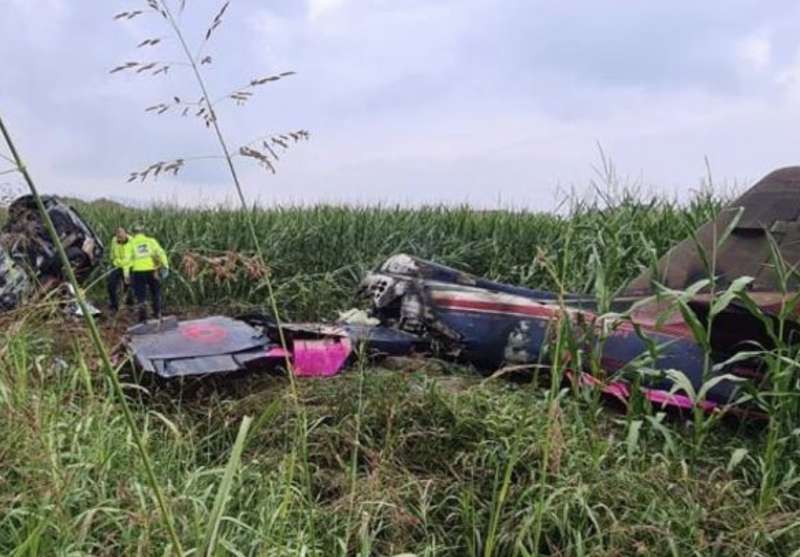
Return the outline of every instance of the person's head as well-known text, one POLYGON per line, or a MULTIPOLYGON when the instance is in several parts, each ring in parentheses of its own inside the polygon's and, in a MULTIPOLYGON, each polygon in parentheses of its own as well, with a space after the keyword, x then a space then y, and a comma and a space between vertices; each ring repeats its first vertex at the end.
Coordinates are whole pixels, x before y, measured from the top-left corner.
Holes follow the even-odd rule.
POLYGON ((123 243, 127 242, 128 238, 128 234, 124 227, 118 227, 115 232, 115 236, 117 240, 119 243, 123 243))
POLYGON ((141 223, 135 223, 132 227, 132 232, 135 234, 143 234, 145 231, 145 226, 141 223))

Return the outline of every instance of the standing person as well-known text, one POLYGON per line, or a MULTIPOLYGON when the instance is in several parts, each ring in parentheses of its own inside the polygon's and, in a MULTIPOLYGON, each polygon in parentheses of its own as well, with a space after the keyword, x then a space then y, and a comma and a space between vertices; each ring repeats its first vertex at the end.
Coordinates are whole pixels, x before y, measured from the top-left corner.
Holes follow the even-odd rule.
POLYGON ((116 313, 119 309, 119 289, 121 285, 124 292, 126 306, 133 306, 133 292, 125 280, 126 249, 129 238, 127 231, 122 227, 118 227, 111 241, 110 253, 112 268, 107 279, 107 286, 110 309, 112 314, 116 313))
POLYGON ((167 254, 157 240, 145 234, 143 225, 138 224, 133 227, 134 236, 126 243, 125 258, 125 278, 130 281, 135 296, 138 309, 138 318, 140 322, 146 321, 147 317, 146 303, 148 290, 150 294, 154 318, 161 318, 161 278, 165 275, 169 265, 167 254))

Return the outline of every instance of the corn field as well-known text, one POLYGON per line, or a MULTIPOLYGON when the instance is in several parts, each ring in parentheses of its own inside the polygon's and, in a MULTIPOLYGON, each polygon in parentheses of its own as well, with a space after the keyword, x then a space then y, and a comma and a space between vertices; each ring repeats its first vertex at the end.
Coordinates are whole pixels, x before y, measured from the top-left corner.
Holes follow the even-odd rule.
MULTIPOLYGON (((573 201, 565 205, 564 216, 542 213, 495 211, 477 212, 468 208, 427 207, 421 209, 323 206, 255 211, 255 224, 275 283, 281 309, 292 319, 329 318, 350 302, 354 288, 361 276, 388 256, 398 253, 410 253, 493 279, 526 286, 558 290, 553 277, 539 264, 544 259, 555 265, 566 290, 590 294, 599 268, 612 288, 619 287, 715 213, 721 202, 709 196, 698 196, 685 207, 663 199, 642 200, 627 192, 609 208, 602 208, 596 203, 573 201)), ((247 257, 255 254, 240 211, 219 209, 190 210, 163 206, 141 211, 105 205, 79 206, 83 214, 103 238, 110 238, 115 228, 140 222, 166 247, 177 276, 170 280, 168 300, 177 306, 196 305, 266 305, 261 269, 254 268, 247 257)))
MULTIPOLYGON (((515 555, 797 555, 800 548, 800 476, 796 433, 766 434, 764 425, 718 422, 698 425, 652 409, 622 412, 566 391, 484 378, 447 362, 395 360, 375 369, 362 362, 337 378, 299 383, 295 394, 285 377, 259 374, 214 384, 137 384, 126 374, 128 396, 185 549, 191 554, 236 555, 515 555), (243 416, 253 417, 246 441, 237 437, 243 416), (222 513, 215 496, 228 496, 222 513)), ((363 273, 391 254, 408 252, 498 280, 529 286, 597 294, 598 275, 613 292, 720 208, 721 199, 701 194, 685 205, 625 194, 609 203, 568 202, 561 215, 435 207, 418 209, 325 206, 256 210, 255 226, 265 249, 268 269, 259 267, 240 213, 222 209, 191 210, 168 207, 136 210, 108 204, 84 204, 78 209, 104 239, 118 226, 143 222, 168 250, 173 267, 166 298, 173 311, 211 312, 265 306, 264 273, 271 272, 281 310, 290 319, 330 318, 353 302, 353 289, 363 273)), ((107 379, 97 372, 97 360, 82 329, 45 308, 3 323, 0 367, 0 553, 12 555, 163 555, 173 550, 107 379)), ((89 296, 102 299, 101 280, 89 296)), ((106 330, 110 346, 118 337, 106 330)))

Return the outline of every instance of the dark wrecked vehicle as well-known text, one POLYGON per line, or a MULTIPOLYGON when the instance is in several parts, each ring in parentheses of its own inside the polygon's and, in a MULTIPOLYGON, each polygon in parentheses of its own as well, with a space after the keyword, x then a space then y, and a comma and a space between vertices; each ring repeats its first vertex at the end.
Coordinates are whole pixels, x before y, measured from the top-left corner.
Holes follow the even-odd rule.
MULTIPOLYGON (((0 232, 0 311, 8 311, 27 301, 38 288, 48 289, 63 282, 62 268, 58 254, 42 220, 33 197, 29 195, 16 199, 8 208, 8 217, 0 232)), ((74 208, 53 196, 43 196, 42 201, 64 246, 69 260, 78 278, 85 278, 103 258, 103 244, 88 224, 74 208)))
MULTIPOLYGON (((370 304, 369 314, 354 321, 329 324, 283 323, 286 351, 282 348, 277 325, 265 317, 251 315, 237 319, 214 317, 191 321, 147 324, 131 329, 129 346, 139 367, 166 378, 274 368, 289 363, 296 376, 334 375, 348 364, 361 346, 371 356, 407 354, 431 355, 466 363, 489 375, 499 369, 547 369, 555 335, 568 336, 568 378, 624 401, 635 391, 653 403, 680 408, 699 406, 709 411, 730 404, 751 387, 766 388, 759 358, 748 357, 755 346, 772 347, 771 325, 799 287, 793 275, 784 285, 772 258, 778 254, 790 270, 800 263, 800 166, 772 172, 696 231, 694 236, 676 245, 652 268, 634 280, 623 295, 612 302, 613 313, 598 314, 595 300, 494 282, 407 255, 395 255, 363 279, 359 292, 370 304), (704 349, 697 335, 710 323, 710 349, 704 349), (601 370, 580 363, 577 352, 594 356, 601 370), (708 267, 714 268, 713 293, 708 267), (709 254, 715 254, 713 266, 708 264, 709 254)), ((788 341, 794 340, 798 324, 794 312, 784 329, 788 341)))

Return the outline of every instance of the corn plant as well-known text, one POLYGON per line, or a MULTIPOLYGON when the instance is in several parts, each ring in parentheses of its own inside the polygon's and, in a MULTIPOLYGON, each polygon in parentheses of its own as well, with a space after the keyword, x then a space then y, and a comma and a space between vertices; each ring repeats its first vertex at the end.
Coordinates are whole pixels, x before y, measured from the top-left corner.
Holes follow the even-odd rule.
POLYGON ((153 468, 149 454, 126 398, 116 371, 111 362, 109 352, 102 339, 98 327, 88 306, 85 297, 67 256, 64 246, 44 205, 41 196, 1 117, 0 119, 0 132, 11 154, 11 158, 17 171, 21 174, 33 197, 51 240, 55 247, 65 276, 72 289, 96 350, 101 360, 101 368, 113 386, 114 393, 121 406, 126 423, 136 446, 149 484, 156 498, 160 511, 173 545, 172 551, 179 556, 183 554, 182 546, 174 525, 173 517, 153 468))
POLYGON ((800 292, 791 290, 798 276, 797 269, 791 266, 784 260, 779 246, 773 235, 768 232, 767 237, 770 248, 770 262, 779 289, 780 305, 776 312, 767 312, 745 291, 739 292, 737 298, 762 325, 767 334, 770 345, 765 347, 751 342, 752 350, 738 354, 725 364, 748 359, 760 359, 765 372, 764 389, 751 389, 750 394, 755 402, 770 418, 764 455, 759 459, 762 474, 760 501, 763 509, 773 502, 776 485, 783 483, 800 483, 796 468, 785 463, 795 460, 785 455, 796 455, 800 446, 800 430, 796 429, 800 421, 800 354, 796 324, 797 313, 800 302, 800 292))
MULTIPOLYGON (((198 45, 190 45, 179 18, 186 9, 186 0, 145 0, 141 9, 123 11, 114 16, 114 20, 125 21, 145 17, 155 18, 163 23, 179 44, 179 49, 192 73, 200 96, 197 101, 189 101, 185 95, 174 95, 170 100, 150 105, 145 110, 157 115, 178 112, 183 116, 192 116, 202 121, 205 127, 212 129, 241 206, 241 215, 245 220, 250 237, 262 267, 266 267, 266 259, 249 204, 246 199, 234 157, 238 155, 255 161, 274 175, 279 157, 276 150, 288 149, 290 144, 308 139, 309 133, 305 129, 275 134, 269 134, 241 145, 234 151, 222 129, 219 107, 221 103, 247 104, 260 88, 294 75, 295 71, 287 71, 276 74, 252 78, 249 82, 220 96, 213 96, 208 88, 203 69, 214 64, 214 57, 207 52, 212 39, 219 31, 231 3, 227 1, 223 3, 211 20, 198 45)), ((183 157, 167 161, 157 161, 138 171, 131 172, 128 181, 155 179, 162 173, 176 175, 192 160, 214 158, 202 155, 191 158, 183 157)), ((128 61, 111 69, 109 73, 128 73, 155 76, 168 74, 176 64, 168 61, 149 59, 145 61, 128 61)), ((271 277, 267 272, 264 279, 270 305, 278 326, 280 340, 285 349, 286 345, 271 277)), ((139 41, 137 48, 149 50, 163 47, 162 37, 156 36, 139 41)), ((292 369, 287 356, 287 369, 292 369)))
MULTIPOLYGON (((115 20, 129 20, 141 17, 152 17, 162 22, 176 39, 186 64, 190 69, 200 96, 196 102, 187 101, 185 96, 174 95, 171 100, 151 105, 144 110, 159 115, 179 111, 185 117, 191 113, 213 132, 240 204, 240 214, 244 219, 256 254, 258 267, 262 269, 263 283, 266 287, 268 301, 277 324, 280 343, 287 355, 285 363, 292 387, 293 397, 298 398, 286 341, 281 323, 277 300, 261 240, 257 232, 253 212, 245 196, 234 156, 252 159, 273 175, 279 158, 276 150, 288 149, 290 144, 309 139, 309 132, 303 129, 279 134, 269 134, 241 145, 234 153, 221 126, 219 105, 224 102, 245 105, 260 88, 294 75, 294 71, 253 78, 248 83, 218 97, 212 96, 204 75, 204 68, 213 65, 213 57, 207 52, 211 41, 222 25, 231 1, 224 2, 214 16, 205 31, 199 45, 190 45, 179 16, 186 10, 186 0, 146 0, 142 9, 121 12, 113 16, 115 20)), ((190 159, 185 157, 167 161, 159 161, 151 164, 142 170, 131 172, 128 181, 144 181, 149 178, 156 178, 163 173, 177 175, 190 159)), ((112 69, 111 73, 130 72, 155 76, 168 73, 174 64, 158 60, 127 62, 112 69)), ((163 46, 160 36, 143 39, 136 47, 150 50, 163 46)), ((306 435, 305 411, 299 409, 301 416, 301 429, 298 434, 303 439, 306 435)), ((214 552, 215 536, 203 542, 204 551, 214 552)), ((229 488, 227 475, 220 486, 220 493, 229 488)), ((243 421, 241 444, 245 443, 246 427, 243 421)), ((242 451, 238 440, 233 452, 242 451)), ((301 463, 305 462, 305 451, 301 450, 301 463)), ((225 496, 217 500, 224 507, 225 496)), ((222 508, 217 509, 215 504, 215 512, 222 513, 222 508)))

